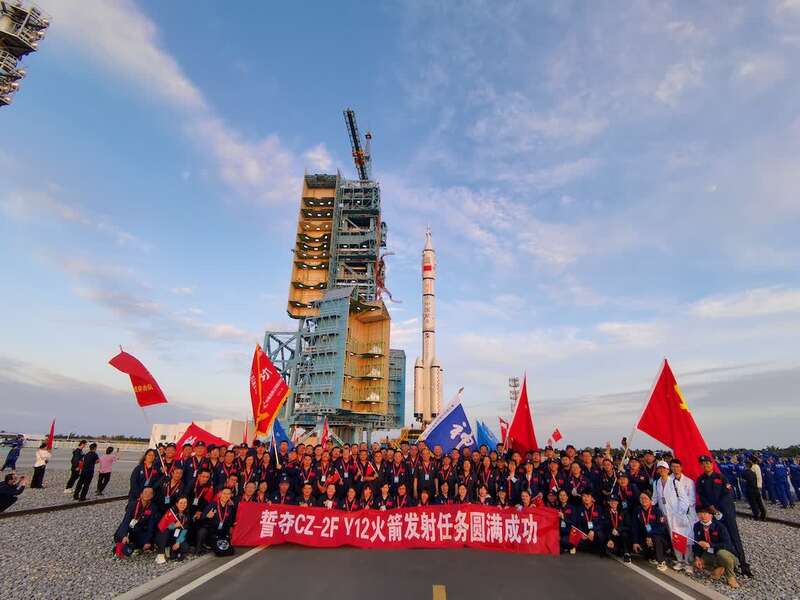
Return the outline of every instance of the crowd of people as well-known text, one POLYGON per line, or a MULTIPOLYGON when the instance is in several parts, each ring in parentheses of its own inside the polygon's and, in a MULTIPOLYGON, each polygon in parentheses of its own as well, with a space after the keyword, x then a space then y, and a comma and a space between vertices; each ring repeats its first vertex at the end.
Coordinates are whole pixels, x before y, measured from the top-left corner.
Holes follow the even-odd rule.
MULTIPOLYGON (((427 505, 471 503, 513 508, 548 507, 559 511, 561 552, 613 553, 630 562, 632 553, 647 557, 659 570, 666 570, 669 555, 674 570, 704 569, 737 588, 736 571, 751 576, 736 522, 734 498, 762 493, 757 480, 748 488, 747 477, 727 479, 728 461, 720 458, 718 471, 710 456, 698 457, 705 471, 695 482, 683 473, 683 464, 669 454, 614 454, 610 449, 579 451, 571 445, 559 452, 552 448, 522 453, 483 446, 474 452, 467 448, 445 452, 441 448, 403 442, 396 449, 379 443, 291 447, 284 441, 274 448, 257 443, 229 448, 206 446, 201 442, 178 449, 173 443, 148 450, 132 474, 127 510, 115 534, 115 553, 119 558, 134 552, 155 552, 158 564, 184 555, 228 548, 238 505, 248 502, 301 505, 352 512, 367 508, 384 510, 427 505), (688 546, 673 543, 675 533, 685 538, 688 546)), ((748 457, 752 475, 758 474, 756 457, 748 457)))
MULTIPOLYGON (((114 554, 118 559, 134 553, 155 552, 157 564, 183 557, 188 551, 228 553, 238 505, 248 502, 288 504, 352 512, 366 509, 389 510, 417 506, 473 503, 524 510, 542 506, 557 510, 560 517, 560 542, 562 553, 590 552, 615 554, 627 562, 633 554, 646 557, 661 571, 670 559, 674 570, 708 569, 716 579, 724 575, 729 585, 737 587, 736 572, 751 576, 736 521, 734 499, 747 498, 755 518, 766 518, 765 500, 788 507, 793 505, 792 492, 800 499, 800 459, 786 463, 774 456, 698 457, 704 473, 694 481, 684 474, 682 462, 669 454, 613 452, 610 448, 580 451, 569 444, 562 452, 551 447, 522 453, 501 447, 444 451, 440 446, 402 442, 396 448, 376 443, 291 447, 285 440, 274 448, 260 443, 215 448, 200 441, 179 448, 170 443, 147 451, 132 472, 125 513, 114 535, 114 554)), ((118 455, 109 447, 99 456, 96 444, 82 440, 72 452, 70 474, 64 491, 83 501, 98 467, 97 494, 102 494, 118 455)), ((25 484, 10 473, 0 485, 0 504, 21 494, 25 484)))

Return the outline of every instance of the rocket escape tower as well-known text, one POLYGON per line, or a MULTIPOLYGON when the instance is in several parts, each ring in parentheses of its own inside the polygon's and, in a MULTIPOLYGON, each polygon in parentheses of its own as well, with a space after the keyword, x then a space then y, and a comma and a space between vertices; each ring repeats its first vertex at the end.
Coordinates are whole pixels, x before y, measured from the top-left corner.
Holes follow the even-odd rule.
POLYGON ((282 417, 290 426, 317 427, 325 415, 333 432, 344 441, 360 439, 363 431, 401 427, 403 422, 405 385, 405 354, 389 349, 390 316, 382 299, 383 277, 382 249, 386 246, 386 224, 381 221, 381 200, 379 184, 371 178, 370 133, 366 134, 366 144, 362 145, 354 112, 348 108, 344 113, 358 178, 350 181, 340 174, 306 174, 303 183, 287 309, 289 316, 298 321, 298 332, 266 332, 264 348, 293 391, 282 417))

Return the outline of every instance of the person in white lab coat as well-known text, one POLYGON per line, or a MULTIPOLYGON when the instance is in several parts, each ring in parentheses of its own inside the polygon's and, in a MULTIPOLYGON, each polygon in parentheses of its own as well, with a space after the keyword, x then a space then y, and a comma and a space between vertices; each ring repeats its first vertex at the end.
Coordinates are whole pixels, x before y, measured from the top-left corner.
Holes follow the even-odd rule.
MULTIPOLYGON (((696 498, 694 481, 682 474, 682 465, 678 459, 673 459, 669 465, 664 461, 658 461, 657 470, 659 477, 655 482, 653 499, 667 519, 670 533, 676 532, 690 539, 692 538, 693 526, 697 519, 695 508, 696 498)), ((676 561, 672 568, 679 571, 684 570, 691 573, 693 569, 691 565, 691 543, 686 554, 675 551, 676 561)))

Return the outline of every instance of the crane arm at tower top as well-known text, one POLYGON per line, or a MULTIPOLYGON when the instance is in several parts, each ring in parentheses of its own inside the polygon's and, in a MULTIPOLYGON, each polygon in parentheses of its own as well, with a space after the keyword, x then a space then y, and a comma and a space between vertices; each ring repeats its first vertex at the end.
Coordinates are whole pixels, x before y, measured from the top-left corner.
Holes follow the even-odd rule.
POLYGON ((362 145, 361 140, 356 121, 355 112, 349 108, 344 110, 344 117, 351 143, 352 154, 358 175, 360 180, 365 181, 369 180, 371 176, 371 163, 370 146, 371 134, 367 131, 366 138, 366 146, 362 145))

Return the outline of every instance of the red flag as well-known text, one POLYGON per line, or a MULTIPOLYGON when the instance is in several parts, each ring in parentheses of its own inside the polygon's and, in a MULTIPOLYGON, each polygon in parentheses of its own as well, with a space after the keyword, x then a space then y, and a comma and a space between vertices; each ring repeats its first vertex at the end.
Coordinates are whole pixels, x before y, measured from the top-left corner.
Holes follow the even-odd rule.
POLYGON ((323 426, 321 441, 320 443, 324 449, 328 441, 329 433, 327 416, 325 416, 323 426))
POLYGON ((137 401, 140 407, 143 407, 168 402, 155 379, 140 361, 128 353, 122 351, 110 360, 109 364, 119 370, 129 375, 137 401))
POLYGON ((557 427, 553 432, 551 436, 554 442, 556 442, 556 443, 562 439, 562 435, 557 427))
POLYGON ((250 380, 250 392, 255 426, 253 435, 254 439, 260 435, 267 435, 279 410, 288 397, 291 391, 268 357, 257 343, 253 358, 250 380))
POLYGON ((499 426, 501 437, 501 443, 505 444, 506 442, 508 429, 509 425, 507 421, 499 417, 498 418, 499 422, 499 426))
POLYGON ((695 481, 703 471, 698 459, 702 455, 711 455, 705 442, 682 395, 675 378, 666 359, 665 359, 647 405, 636 427, 673 450, 674 456, 681 461, 684 473, 695 481))
POLYGON ((673 530, 671 540, 672 538, 672 545, 674 550, 682 554, 686 554, 688 550, 688 537, 681 534, 673 530))
POLYGON ((51 423, 49 434, 47 440, 47 450, 52 452, 54 440, 54 434, 55 418, 54 418, 51 423))
POLYGON ((536 440, 532 417, 527 395, 526 382, 525 376, 512 420, 507 433, 512 449, 519 452, 523 455, 530 450, 538 450, 538 444, 536 440))
POLYGON ((192 422, 178 441, 176 445, 179 450, 187 443, 194 445, 199 441, 204 442, 206 446, 212 444, 218 447, 226 447, 231 446, 229 442, 214 435, 192 422))
POLYGON ((573 546, 577 546, 580 542, 588 537, 584 532, 574 526, 572 526, 569 533, 568 540, 569 544, 573 546))

